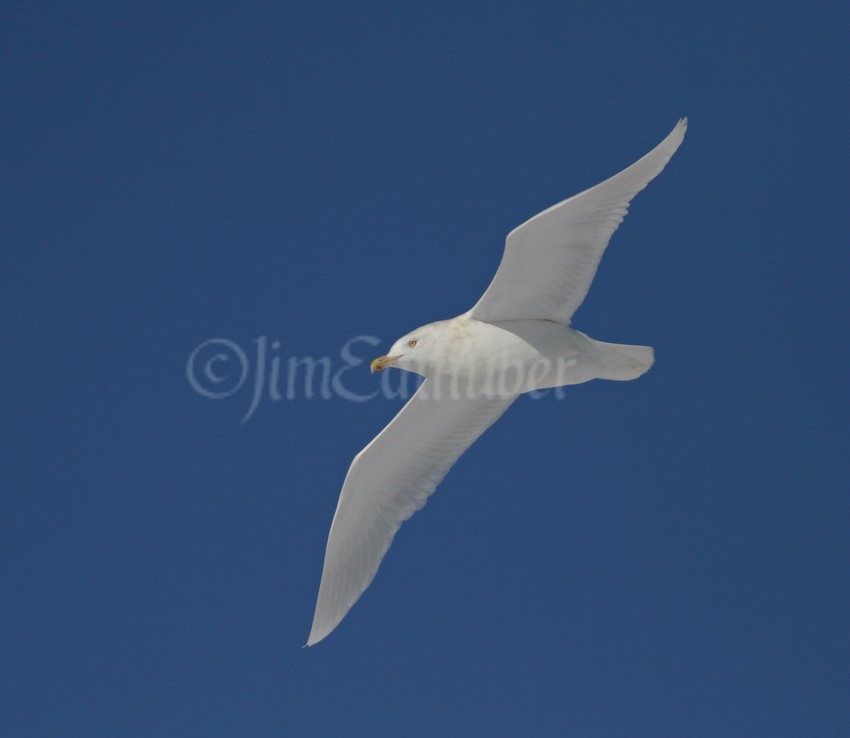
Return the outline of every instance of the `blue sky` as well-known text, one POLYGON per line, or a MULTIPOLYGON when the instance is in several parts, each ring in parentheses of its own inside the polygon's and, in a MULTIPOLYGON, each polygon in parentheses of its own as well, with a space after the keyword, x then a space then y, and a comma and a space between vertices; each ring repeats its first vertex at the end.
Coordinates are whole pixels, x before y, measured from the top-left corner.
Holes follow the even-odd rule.
MULTIPOLYGON (((5 3, 0 11, 2 415, 0 733, 10 736, 551 735, 600 736, 844 736, 850 728, 848 546, 848 76, 846 3, 715 2, 423 3, 5 3), (658 142, 683 114, 691 119, 687 139, 666 170, 636 200, 573 324, 600 340, 654 345, 657 365, 636 383, 595 382, 570 389, 563 398, 522 399, 462 458, 424 510, 403 527, 371 588, 326 642, 305 650, 331 516, 349 460, 391 419, 402 400, 264 396, 247 420, 259 336, 283 373, 292 357, 330 357, 337 371, 342 347, 357 335, 356 355, 370 359, 415 325, 465 312, 490 282, 507 232, 532 214, 624 168, 658 142), (250 377, 220 401, 194 392, 185 367, 196 346, 221 338, 244 350, 250 377)), ((345 373, 345 387, 365 394, 380 384, 362 365, 345 373)), ((215 363, 213 388, 227 387, 238 365, 215 363)))

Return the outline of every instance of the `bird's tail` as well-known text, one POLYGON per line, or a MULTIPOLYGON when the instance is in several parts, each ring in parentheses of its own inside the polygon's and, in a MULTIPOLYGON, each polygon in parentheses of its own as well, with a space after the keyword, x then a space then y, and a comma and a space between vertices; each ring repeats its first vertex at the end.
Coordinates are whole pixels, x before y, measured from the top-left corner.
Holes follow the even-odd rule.
POLYGON ((606 343, 597 341, 597 345, 603 350, 602 361, 604 372, 601 378, 620 381, 625 381, 635 379, 648 371, 654 363, 654 351, 652 347, 646 346, 606 343))

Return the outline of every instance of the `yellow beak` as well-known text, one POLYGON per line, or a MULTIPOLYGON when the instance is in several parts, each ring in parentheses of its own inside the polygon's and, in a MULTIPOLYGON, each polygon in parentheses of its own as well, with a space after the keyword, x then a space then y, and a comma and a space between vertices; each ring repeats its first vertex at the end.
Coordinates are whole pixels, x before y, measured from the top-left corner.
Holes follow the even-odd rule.
POLYGON ((401 357, 400 355, 396 356, 389 356, 385 355, 375 359, 370 363, 371 372, 380 371, 396 363, 401 357))

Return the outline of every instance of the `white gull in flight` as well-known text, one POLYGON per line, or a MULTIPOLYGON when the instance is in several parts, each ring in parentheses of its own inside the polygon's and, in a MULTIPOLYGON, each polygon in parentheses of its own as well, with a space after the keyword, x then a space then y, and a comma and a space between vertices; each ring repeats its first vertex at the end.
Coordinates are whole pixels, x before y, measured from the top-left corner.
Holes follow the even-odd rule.
POLYGON ((371 582, 401 523, 422 507, 460 455, 524 392, 585 382, 592 379, 633 380, 647 371, 653 363, 653 348, 599 342, 570 327, 571 317, 585 298, 609 239, 627 214, 630 200, 661 172, 684 139, 688 119, 681 119, 669 135, 649 153, 617 175, 536 215, 509 233, 502 260, 492 283, 471 310, 455 318, 425 325, 398 339, 387 354, 372 361, 372 371, 393 367, 421 374, 426 379, 390 424, 354 458, 345 479, 329 534, 317 604, 307 645, 314 645, 334 630, 371 582))

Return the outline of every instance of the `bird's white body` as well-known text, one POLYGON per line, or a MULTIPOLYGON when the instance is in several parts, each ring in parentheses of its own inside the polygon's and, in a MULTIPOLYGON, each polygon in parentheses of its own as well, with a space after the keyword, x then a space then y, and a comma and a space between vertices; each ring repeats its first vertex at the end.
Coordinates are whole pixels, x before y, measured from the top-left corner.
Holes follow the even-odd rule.
POLYGON ((536 390, 582 383, 594 379, 631 380, 646 372, 653 363, 653 351, 650 347, 613 344, 597 341, 563 324, 547 320, 521 320, 490 323, 478 320, 465 313, 452 319, 423 326, 396 343, 389 353, 399 357, 393 365, 425 376, 450 396, 453 386, 472 395, 510 397, 536 390), (413 351, 405 346, 411 339, 417 342, 413 351))
POLYGON ((580 383, 594 379, 631 380, 646 372, 654 362, 652 348, 599 342, 570 327, 572 315, 584 299, 609 240, 627 212, 630 200, 662 170, 684 139, 687 122, 684 118, 660 144, 631 166, 611 178, 534 216, 508 234, 501 265, 486 292, 470 311, 455 318, 426 325, 399 339, 387 354, 372 362, 373 371, 393 367, 421 374, 426 380, 388 426, 355 457, 346 476, 329 534, 319 595, 308 645, 316 644, 333 630, 371 582, 400 525, 425 503, 455 461, 523 392, 580 383))

